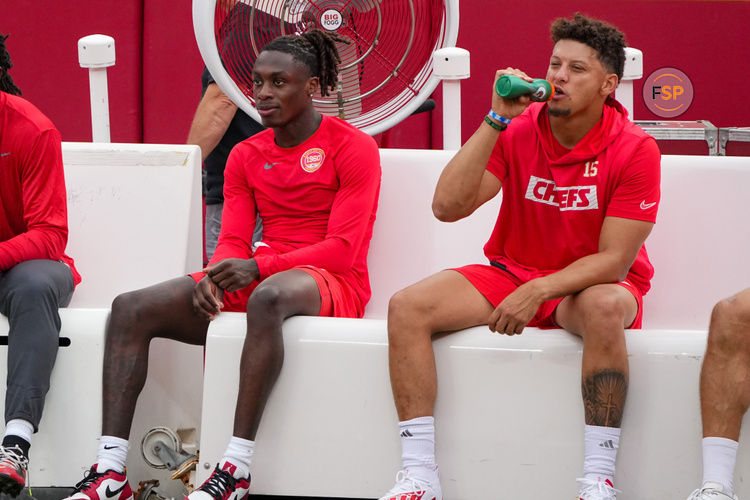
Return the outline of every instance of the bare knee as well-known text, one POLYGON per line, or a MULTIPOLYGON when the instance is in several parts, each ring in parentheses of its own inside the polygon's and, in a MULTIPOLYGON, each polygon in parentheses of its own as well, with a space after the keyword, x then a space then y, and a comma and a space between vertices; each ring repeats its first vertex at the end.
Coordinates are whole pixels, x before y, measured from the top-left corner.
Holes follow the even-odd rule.
POLYGON ((108 338, 112 339, 117 338, 122 336, 131 337, 141 332, 147 332, 151 330, 151 317, 148 306, 149 302, 144 296, 142 292, 140 290, 124 293, 119 295, 113 300, 110 317, 108 331, 108 338))
POLYGON ((604 358, 620 357, 625 355, 624 323, 627 310, 621 296, 616 293, 600 289, 597 293, 590 293, 580 310, 582 334, 584 338, 585 347, 589 353, 594 352, 604 358))
POLYGON ((583 324, 585 329, 600 329, 609 331, 613 330, 619 332, 624 328, 624 323, 626 311, 625 305, 621 296, 614 292, 610 291, 604 291, 600 289, 598 292, 589 294, 583 308, 583 324))
POLYGON ((420 294, 411 287, 395 292, 389 301, 388 314, 388 325, 389 341, 397 341, 408 335, 419 334, 427 330, 428 335, 432 333, 429 328, 427 320, 429 316, 429 305, 423 304, 420 298, 420 294))
POLYGON ((708 340, 709 349, 731 352, 737 352, 750 353, 750 310, 742 303, 732 298, 722 300, 715 305, 712 311, 708 340))
POLYGON ((284 294, 282 288, 278 285, 269 283, 260 285, 254 290, 249 299, 247 305, 247 313, 251 315, 255 318, 262 316, 269 315, 275 317, 279 315, 282 311, 282 307, 284 294))
POLYGON ((111 320, 124 318, 141 316, 144 308, 147 301, 141 299, 141 295, 140 291, 132 291, 118 295, 113 301, 111 308, 111 320))

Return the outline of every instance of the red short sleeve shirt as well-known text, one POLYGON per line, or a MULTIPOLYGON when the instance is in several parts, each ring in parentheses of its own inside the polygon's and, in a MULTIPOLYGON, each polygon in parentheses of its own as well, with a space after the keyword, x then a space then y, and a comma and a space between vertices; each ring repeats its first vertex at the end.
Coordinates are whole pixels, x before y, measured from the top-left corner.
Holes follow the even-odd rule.
MULTIPOLYGON (((484 249, 488 259, 505 264, 512 273, 525 280, 558 271, 578 259, 597 252, 601 228, 605 217, 610 216, 655 222, 660 198, 660 153, 654 139, 627 119, 627 115, 616 101, 610 100, 605 104, 602 119, 572 150, 562 147, 551 133, 545 104, 533 104, 501 134, 486 168, 502 181, 502 204, 494 230, 484 249)), ((640 250, 627 278, 644 294, 649 290, 653 271, 644 246, 640 250)))

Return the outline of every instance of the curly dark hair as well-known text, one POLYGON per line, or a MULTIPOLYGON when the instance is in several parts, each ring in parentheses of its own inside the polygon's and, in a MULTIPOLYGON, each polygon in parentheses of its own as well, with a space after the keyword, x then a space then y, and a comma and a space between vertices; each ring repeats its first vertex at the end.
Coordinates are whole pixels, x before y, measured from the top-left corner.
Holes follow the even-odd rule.
POLYGON ((15 95, 21 95, 21 91, 14 83, 8 71, 13 65, 10 58, 10 55, 6 49, 5 42, 9 35, 5 35, 0 34, 0 91, 15 95))
POLYGON ((573 40, 590 46, 597 52, 599 61, 603 64, 606 70, 617 75, 619 80, 622 79, 625 61, 625 50, 626 44, 624 34, 616 27, 605 22, 584 16, 577 11, 572 19, 560 18, 553 20, 550 31, 552 40, 556 43, 560 40, 573 40))
POLYGON ((319 78, 321 95, 328 96, 328 90, 335 90, 338 82, 338 66, 341 61, 335 42, 349 43, 349 41, 332 32, 325 32, 319 29, 314 29, 299 35, 288 35, 275 38, 264 47, 262 51, 277 51, 291 54, 293 58, 303 64, 308 69, 311 76, 319 78))

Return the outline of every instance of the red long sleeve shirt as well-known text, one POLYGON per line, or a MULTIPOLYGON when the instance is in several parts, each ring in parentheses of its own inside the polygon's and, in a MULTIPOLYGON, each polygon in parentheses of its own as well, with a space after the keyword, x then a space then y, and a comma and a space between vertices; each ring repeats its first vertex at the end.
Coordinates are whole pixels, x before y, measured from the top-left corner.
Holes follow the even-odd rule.
MULTIPOLYGON (((367 257, 377 206, 381 175, 378 148, 373 139, 348 123, 324 115, 319 128, 308 140, 293 148, 280 148, 275 143, 272 129, 266 130, 238 144, 231 152, 225 169, 224 204, 221 233, 211 264, 232 257, 247 258, 254 257, 259 268, 261 280, 273 274, 301 265, 320 267, 345 280, 357 291, 362 312, 371 294, 367 266, 367 257), (263 245, 269 247, 254 255, 251 241, 256 218, 256 209, 263 222, 263 245)), ((197 273, 192 276, 198 281, 204 274, 197 273)))
POLYGON ((73 264, 73 260, 64 254, 68 235, 66 194, 63 170, 60 135, 50 120, 29 102, 19 97, 0 92, 0 272, 8 270, 20 262, 36 259, 60 260, 71 268, 76 285, 81 279, 73 264))

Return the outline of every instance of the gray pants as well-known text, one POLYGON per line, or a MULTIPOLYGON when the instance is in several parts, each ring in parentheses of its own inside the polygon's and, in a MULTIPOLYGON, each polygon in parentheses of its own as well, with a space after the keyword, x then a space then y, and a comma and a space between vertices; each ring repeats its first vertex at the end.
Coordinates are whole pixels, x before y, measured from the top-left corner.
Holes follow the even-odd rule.
POLYGON ((19 418, 32 423, 36 432, 42 415, 44 400, 50 386, 50 377, 57 354, 61 324, 57 308, 66 306, 70 301, 75 287, 71 269, 61 262, 49 260, 33 260, 20 263, 5 272, 0 272, 0 312, 9 320, 7 388, 5 406, 5 421, 19 418))
MULTIPOLYGON (((206 205, 205 218, 205 240, 206 254, 209 261, 212 257, 217 245, 220 232, 223 210, 223 203, 206 205)), ((255 243, 262 240, 263 229, 261 217, 258 215, 252 239, 252 242, 255 243)))
POLYGON ((215 204, 206 205, 205 216, 205 246, 207 258, 209 261, 214 253, 217 245, 221 227, 223 208, 223 203, 215 204))

